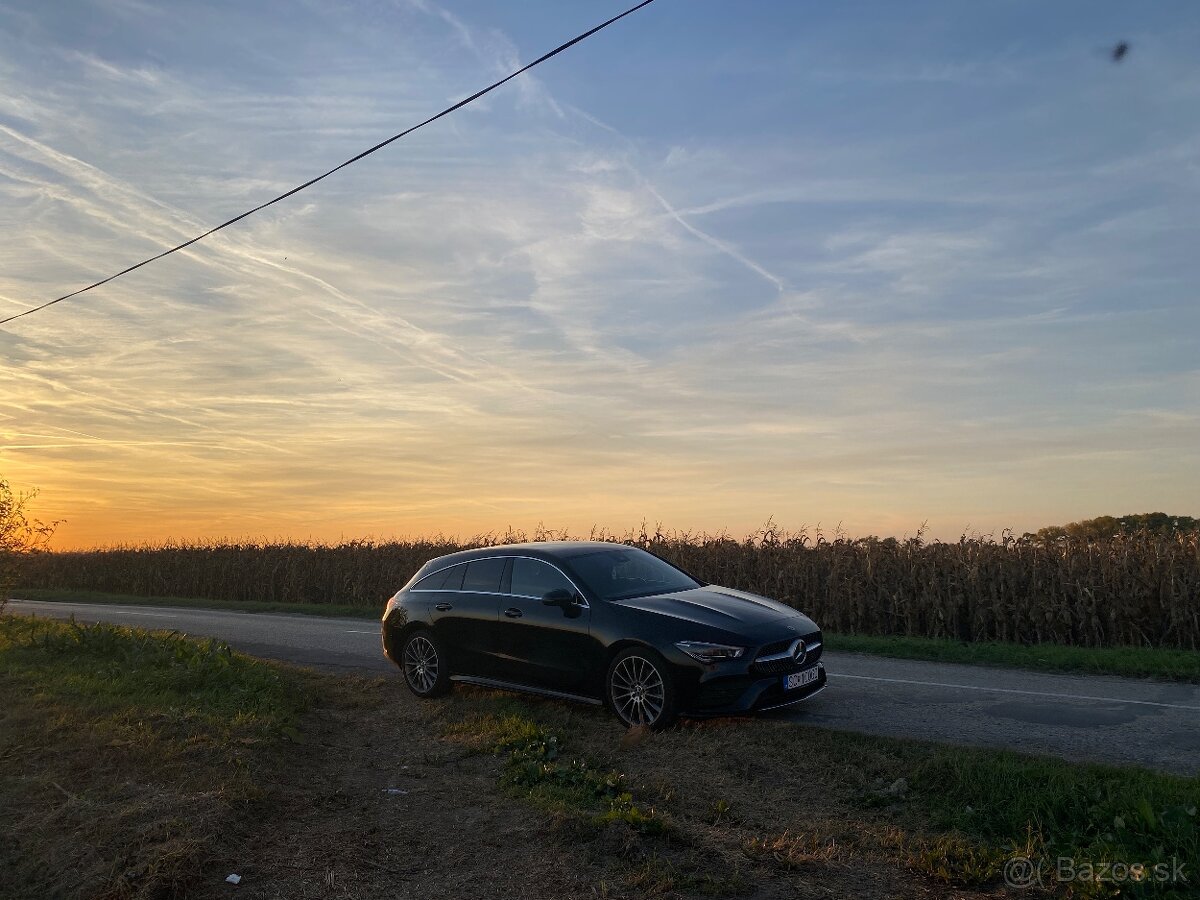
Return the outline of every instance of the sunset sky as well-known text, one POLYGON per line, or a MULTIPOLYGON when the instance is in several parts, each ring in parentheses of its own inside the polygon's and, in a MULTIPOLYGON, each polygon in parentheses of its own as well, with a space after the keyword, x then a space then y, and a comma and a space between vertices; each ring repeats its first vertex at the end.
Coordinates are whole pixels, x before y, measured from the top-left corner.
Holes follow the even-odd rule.
MULTIPOLYGON (((57 546, 223 536, 335 539, 548 526, 577 532, 651 524, 743 534, 767 521, 875 534, 910 534, 926 520, 937 537, 1151 510, 1200 515, 1200 9, 1193 3, 802 3, 661 0, 475 104, 203 243, 91 292, 0 328, 0 474, 17 489, 41 488, 35 512, 64 520, 57 546), (1121 39, 1132 47, 1119 65, 1108 52, 1121 39)), ((0 2, 0 318, 84 285, 257 204, 423 118, 623 8, 624 3, 356 2, 0 2)))

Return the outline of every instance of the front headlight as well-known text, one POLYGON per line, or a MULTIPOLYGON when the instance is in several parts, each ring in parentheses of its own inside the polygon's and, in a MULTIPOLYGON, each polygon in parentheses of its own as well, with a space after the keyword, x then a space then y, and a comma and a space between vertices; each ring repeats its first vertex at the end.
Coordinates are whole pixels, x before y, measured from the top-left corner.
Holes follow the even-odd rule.
POLYGON ((677 648, 693 658, 703 663, 715 663, 720 661, 739 658, 744 652, 745 648, 736 646, 694 641, 682 641, 675 644, 677 648))

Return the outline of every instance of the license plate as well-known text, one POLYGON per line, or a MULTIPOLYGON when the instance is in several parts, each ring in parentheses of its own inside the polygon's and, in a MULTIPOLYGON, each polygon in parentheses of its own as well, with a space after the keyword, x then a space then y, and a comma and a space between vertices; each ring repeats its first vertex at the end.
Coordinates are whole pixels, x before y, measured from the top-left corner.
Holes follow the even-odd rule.
POLYGON ((792 690, 800 688, 817 681, 819 676, 819 667, 814 667, 802 671, 784 676, 783 681, 783 686, 785 690, 792 690))

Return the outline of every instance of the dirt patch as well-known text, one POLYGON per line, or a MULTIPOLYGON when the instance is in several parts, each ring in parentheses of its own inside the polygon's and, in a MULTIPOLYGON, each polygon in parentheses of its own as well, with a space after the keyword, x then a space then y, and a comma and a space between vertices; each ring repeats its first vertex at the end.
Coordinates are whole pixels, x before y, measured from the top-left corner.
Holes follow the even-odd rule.
POLYGON ((592 897, 592 882, 557 841, 548 817, 497 792, 497 759, 439 739, 432 711, 423 708, 394 680, 339 679, 336 701, 313 711, 287 765, 272 783, 263 784, 270 816, 237 836, 226 857, 209 866, 202 889, 192 888, 189 897, 319 898, 419 895, 424 898, 499 896, 592 897), (222 882, 226 875, 235 872, 244 877, 237 889, 222 882))
POLYGON ((525 700, 466 688, 434 704, 418 702, 394 679, 327 678, 332 693, 305 721, 300 742, 273 782, 262 784, 266 817, 229 836, 227 856, 213 861, 187 895, 204 898, 327 898, 372 896, 569 898, 669 896, 818 897, 984 897, 995 892, 959 889, 916 875, 889 841, 889 829, 848 827, 844 807, 803 772, 784 770, 772 759, 740 755, 731 748, 745 722, 684 729, 631 742, 607 715, 549 701, 525 700), (566 736, 569 750, 622 767, 638 803, 650 805, 669 827, 650 835, 624 821, 607 820, 504 785, 506 753, 494 753, 462 723, 500 714, 529 716, 566 736), (237 888, 222 880, 235 871, 244 878, 237 888))

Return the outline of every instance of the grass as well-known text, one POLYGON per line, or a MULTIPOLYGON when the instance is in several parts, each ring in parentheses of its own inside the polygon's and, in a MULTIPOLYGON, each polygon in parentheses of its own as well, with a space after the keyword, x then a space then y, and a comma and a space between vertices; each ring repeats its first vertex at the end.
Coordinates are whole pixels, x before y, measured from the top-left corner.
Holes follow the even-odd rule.
POLYGON ((579 823, 601 828, 621 822, 642 833, 659 834, 667 828, 664 820, 653 808, 638 804, 625 783, 625 776, 606 763, 566 754, 559 737, 526 716, 511 713, 506 715, 487 715, 455 724, 447 730, 447 734, 466 738, 468 744, 506 755, 507 762, 499 782, 513 794, 525 797, 544 809, 564 815, 579 814, 579 823))
POLYGON ((383 603, 377 608, 358 605, 241 601, 159 596, 144 596, 84 590, 20 588, 13 591, 14 596, 20 599, 71 603, 107 604, 225 610, 259 613, 282 613, 378 620, 382 616, 383 603))
POLYGON ((0 871, 5 871, 4 897, 154 897, 178 895, 228 833, 229 824, 258 800, 257 774, 277 764, 280 744, 298 737, 297 726, 308 702, 305 687, 282 668, 235 653, 226 644, 103 624, 85 625, 4 614, 0 620, 0 794, 5 834, 0 843, 0 871))
POLYGON ((916 637, 857 635, 826 633, 826 643, 829 650, 862 653, 904 659, 1009 667, 1039 671, 1155 678, 1174 681, 1200 683, 1200 651, 1130 647, 1094 648, 1048 644, 1023 644, 996 642, 968 642, 916 637))
POLYGON ((935 829, 975 837, 987 850, 1010 851, 1013 847, 1048 860, 1067 857, 1083 860, 1151 863, 1172 858, 1187 861, 1194 874, 1200 861, 1200 782, 1143 770, 1072 764, 1053 759, 1024 757, 1016 754, 940 748, 914 767, 913 776, 916 803, 935 829))

